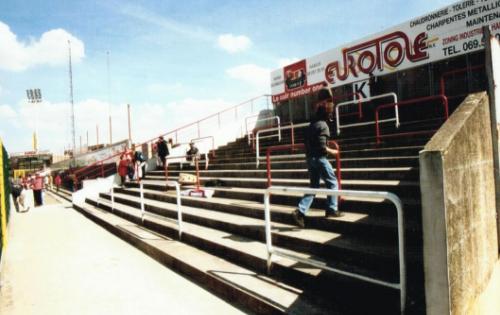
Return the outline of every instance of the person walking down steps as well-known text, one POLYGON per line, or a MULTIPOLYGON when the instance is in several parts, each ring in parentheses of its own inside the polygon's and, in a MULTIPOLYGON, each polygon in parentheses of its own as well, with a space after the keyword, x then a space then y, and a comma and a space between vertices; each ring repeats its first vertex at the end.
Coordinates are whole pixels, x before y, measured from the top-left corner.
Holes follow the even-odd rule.
MULTIPOLYGON (((324 181, 327 189, 338 190, 338 182, 332 167, 327 158, 328 154, 335 155, 339 152, 328 147, 328 140, 330 136, 329 128, 327 123, 333 106, 332 95, 329 89, 326 88, 319 90, 315 116, 306 130, 305 141, 306 159, 310 181, 309 188, 320 188, 320 178, 324 181)), ((305 194, 299 202, 298 207, 292 214, 293 221, 301 228, 305 228, 305 217, 314 199, 315 195, 311 194, 305 194)), ((340 217, 344 215, 338 209, 338 202, 336 196, 328 196, 326 202, 325 217, 340 217)))

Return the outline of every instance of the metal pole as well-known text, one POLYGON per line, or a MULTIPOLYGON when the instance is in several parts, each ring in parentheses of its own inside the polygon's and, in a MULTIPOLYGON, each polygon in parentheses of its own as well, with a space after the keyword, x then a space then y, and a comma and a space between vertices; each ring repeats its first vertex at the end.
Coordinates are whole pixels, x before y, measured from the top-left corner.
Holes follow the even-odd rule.
POLYGON ((181 198, 180 190, 180 186, 177 182, 173 182, 175 183, 176 193, 177 204, 178 218, 178 223, 179 241, 182 237, 183 225, 182 217, 181 198))
POLYGON ((111 112, 110 93, 110 66, 109 55, 109 51, 107 51, 106 54, 107 60, 106 58, 107 64, 107 90, 108 104, 109 124, 109 144, 112 145, 112 123, 111 112))
POLYGON ((96 126, 96 145, 99 145, 99 128, 97 123, 96 126))
POLYGON ((73 154, 73 167, 76 167, 76 144, 75 125, 75 121, 74 102, 73 91, 72 74, 72 70, 71 49, 71 44, 70 40, 68 40, 69 62, 69 71, 70 91, 71 113, 72 134, 73 154))
POLYGON ((112 184, 111 191, 111 211, 114 212, 114 187, 113 185, 115 184, 112 184))
POLYGON ((86 141, 87 149, 88 151, 89 143, 89 133, 87 129, 86 136, 86 141))
POLYGON ((143 184, 141 180, 140 185, 140 198, 141 216, 141 221, 143 225, 144 223, 144 217, 145 213, 144 206, 144 199, 143 184))
POLYGON ((131 121, 130 108, 130 104, 127 104, 128 120, 128 137, 130 142, 132 141, 131 134, 131 121))

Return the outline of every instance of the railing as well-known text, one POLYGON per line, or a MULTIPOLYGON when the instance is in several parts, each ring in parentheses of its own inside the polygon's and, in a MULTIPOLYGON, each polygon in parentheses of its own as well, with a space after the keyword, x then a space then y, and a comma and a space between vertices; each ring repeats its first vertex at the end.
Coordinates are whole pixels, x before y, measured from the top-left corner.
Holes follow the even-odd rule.
POLYGON ((402 202, 399 197, 392 193, 388 192, 367 191, 337 190, 288 187, 271 186, 265 191, 264 198, 265 222, 266 246, 268 254, 267 261, 267 269, 269 274, 271 270, 272 254, 277 255, 325 270, 364 281, 400 290, 400 306, 401 314, 404 313, 406 306, 406 266, 404 246, 404 223, 402 202), (399 283, 394 283, 342 270, 328 266, 323 262, 312 259, 304 258, 280 250, 273 247, 272 242, 270 202, 270 193, 291 192, 309 194, 323 194, 340 197, 361 197, 369 199, 378 199, 383 198, 390 201, 395 205, 397 214, 398 232, 399 270, 399 283))
MULTIPOLYGON (((354 100, 340 103, 335 106, 335 107, 337 134, 340 134, 341 128, 345 128, 361 126, 366 125, 375 124, 375 121, 362 122, 349 124, 345 125, 340 125, 340 119, 339 108, 345 106, 352 104, 356 104, 358 101, 358 106, 359 116, 360 120, 363 117, 362 112, 362 108, 361 104, 364 102, 368 102, 373 100, 385 98, 389 97, 393 97, 394 103, 397 104, 398 102, 397 95, 391 91, 391 93, 387 93, 371 97, 358 100, 354 100)), ((399 116, 398 107, 396 104, 395 109, 395 118, 391 118, 380 121, 381 122, 396 121, 396 128, 398 128, 400 124, 399 121, 399 116)))
POLYGON ((215 140, 214 136, 204 136, 206 137, 202 137, 191 139, 190 142, 199 142, 203 140, 209 139, 213 140, 211 141, 212 145, 212 150, 211 148, 212 156, 216 157, 215 146, 215 140))
MULTIPOLYGON (((223 115, 230 114, 233 121, 238 119, 239 115, 247 115, 244 108, 250 107, 250 113, 254 112, 255 103, 259 100, 264 99, 266 103, 266 108, 269 109, 270 103, 270 95, 264 94, 223 110, 191 123, 175 129, 160 136, 166 137, 171 136, 175 138, 175 143, 179 143, 180 137, 179 135, 181 131, 189 131, 189 128, 195 127, 197 139, 202 137, 201 127, 204 123, 213 129, 214 123, 208 120, 217 119, 216 123, 219 129, 221 128, 223 115), (234 116, 231 114, 234 110, 234 116)), ((106 161, 114 159, 127 151, 123 151, 91 164, 73 173, 77 179, 87 170, 92 167, 97 165, 101 165, 106 161)), ((137 146, 148 145, 157 140, 159 136, 155 137, 146 141, 137 146)), ((186 138, 187 139, 193 138, 192 137, 186 138)))
MULTIPOLYGON (((260 159, 264 159, 267 157, 260 157, 260 134, 263 133, 267 132, 276 131, 277 130, 276 126, 275 128, 271 128, 259 130, 256 134, 256 143, 255 147, 256 157, 256 167, 258 168, 260 164, 260 159)), ((281 127, 281 130, 286 130, 290 129, 291 131, 291 136, 292 144, 293 146, 295 141, 294 136, 294 129, 309 126, 310 123, 303 123, 295 125, 293 124, 281 127)), ((293 147, 292 150, 294 149, 293 147)))
MULTIPOLYGON (((178 218, 177 223, 178 221, 178 229, 179 239, 182 239, 183 227, 182 210, 181 199, 180 184, 174 181, 167 181, 167 185, 174 185, 176 190, 176 198, 178 218)), ((139 182, 140 196, 140 201, 141 221, 144 225, 145 211, 144 194, 143 185, 142 181, 139 182)), ((114 193, 114 187, 112 186, 110 191, 111 203, 111 211, 113 214, 115 208, 114 193)))
MULTIPOLYGON (((465 72, 477 70, 485 68, 484 67, 484 65, 479 65, 475 66, 467 67, 450 71, 443 73, 440 78, 440 94, 442 95, 446 95, 445 89, 446 85, 445 82, 446 84, 445 78, 450 76, 453 75, 465 72)), ((460 95, 448 96, 448 98, 453 98, 462 96, 466 96, 468 94, 462 94, 464 95, 460 95)))
MULTIPOLYGON (((271 160, 270 156, 272 152, 279 151, 284 151, 290 149, 294 149, 303 148, 306 146, 303 144, 293 144, 289 145, 280 145, 267 148, 266 157, 267 181, 267 187, 271 187, 272 183, 271 170, 271 160)), ((333 145, 337 151, 336 158, 336 175, 338 182, 338 186, 340 190, 341 188, 341 154, 339 146, 337 142, 333 140, 328 141, 329 146, 333 145)))
POLYGON ((413 99, 399 102, 398 104, 394 103, 384 104, 377 107, 375 111, 376 140, 379 145, 381 137, 391 137, 407 135, 413 135, 419 133, 429 133, 434 131, 428 130, 420 132, 403 133, 399 133, 380 136, 380 129, 379 122, 380 124, 379 116, 379 112, 381 109, 390 108, 396 106, 404 106, 413 105, 424 102, 435 100, 441 100, 444 110, 445 120, 447 120, 449 115, 448 100, 446 96, 442 95, 435 95, 437 96, 432 96, 413 99))
MULTIPOLYGON (((204 196, 204 192, 201 188, 199 169, 199 158, 196 156, 191 157, 194 159, 195 164, 196 184, 196 188, 188 194, 191 195, 192 192, 197 193, 202 193, 204 196)), ((176 159, 185 158, 188 156, 177 156, 175 157, 167 157, 166 162, 164 166, 165 177, 167 182, 168 182, 168 162, 167 164, 168 159, 176 159)), ((208 157, 209 156, 205 155, 206 159, 206 169, 208 169, 208 157)), ((182 167, 179 168, 182 169, 182 167)))
MULTIPOLYGON (((248 139, 248 143, 249 145, 252 140, 252 144, 254 148, 255 146, 255 141, 254 143, 255 138, 255 134, 259 129, 260 128, 256 128, 257 130, 254 129, 251 133, 248 129, 248 119, 258 117, 258 115, 254 115, 245 118, 245 122, 246 134, 248 139)), ((280 142, 281 140, 281 128, 280 117, 278 116, 273 116, 271 117, 270 117, 259 119, 255 121, 256 125, 258 125, 258 122, 264 121, 275 120, 277 121, 278 132, 278 136, 280 142)), ((267 137, 277 137, 274 135, 270 136, 267 137)))

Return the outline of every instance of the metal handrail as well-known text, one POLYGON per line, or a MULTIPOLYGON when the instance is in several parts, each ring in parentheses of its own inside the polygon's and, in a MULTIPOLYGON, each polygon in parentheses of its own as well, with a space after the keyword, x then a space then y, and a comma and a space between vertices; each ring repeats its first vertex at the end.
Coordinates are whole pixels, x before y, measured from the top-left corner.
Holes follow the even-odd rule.
MULTIPOLYGON (((197 179, 196 186, 196 190, 194 191, 201 191, 200 187, 201 187, 200 181, 199 168, 199 159, 197 156, 193 156, 195 164, 195 170, 197 179)), ((183 156, 167 157, 166 160, 164 167, 166 181, 168 181, 168 162, 167 164, 168 159, 174 159, 185 158, 188 156, 186 155, 183 156)), ((208 169, 208 157, 205 153, 206 161, 206 169, 208 169)))
MULTIPOLYGON (((396 135, 405 135, 405 133, 394 134, 382 136, 380 134, 379 117, 379 113, 380 109, 388 108, 396 106, 400 106, 415 105, 415 104, 437 99, 441 100, 444 108, 445 122, 449 116, 448 101, 447 97, 443 95, 436 95, 434 96, 430 96, 426 97, 418 98, 402 101, 397 104, 393 103, 384 104, 377 107, 375 111, 376 140, 377 144, 380 144, 380 138, 388 136, 394 137, 396 135)), ((429 131, 424 131, 427 132, 429 131)))
POLYGON ((445 78, 448 76, 456 74, 465 72, 470 71, 476 70, 484 68, 484 65, 479 65, 475 66, 467 67, 450 71, 443 73, 440 78, 440 94, 442 95, 446 95, 445 90, 445 78))
MULTIPOLYGON (((273 146, 268 148, 266 154, 266 159, 267 181, 267 187, 270 187, 272 183, 271 172, 270 153, 276 151, 281 151, 289 149, 304 148, 306 144, 292 144, 290 145, 283 145, 273 146)), ((340 148, 337 142, 333 140, 328 141, 328 145, 333 145, 337 151, 336 158, 336 172, 338 183, 338 187, 340 190, 342 186, 341 183, 341 153, 340 148)))
POLYGON ((404 237, 404 222, 402 202, 398 196, 390 192, 370 191, 336 190, 290 187, 271 186, 267 188, 264 194, 265 227, 266 241, 266 246, 268 254, 267 261, 267 267, 268 273, 270 273, 273 254, 287 258, 325 270, 364 281, 400 290, 400 306, 401 314, 404 313, 406 306, 406 264, 404 246, 405 242, 404 237), (340 197, 344 196, 351 197, 361 197, 371 199, 378 199, 382 198, 390 201, 395 205, 397 214, 398 232, 399 270, 399 283, 394 283, 330 267, 319 261, 312 259, 304 258, 273 248, 272 242, 270 204, 270 194, 278 192, 291 192, 309 194, 323 194, 340 197))
MULTIPOLYGON (((236 118, 238 115, 238 108, 246 105, 250 105, 253 113, 254 101, 264 97, 267 101, 267 106, 269 109, 269 102, 270 94, 263 94, 228 108, 186 125, 182 126, 164 134, 160 135, 165 137, 169 135, 175 135, 175 142, 178 143, 178 133, 179 131, 195 125, 197 125, 198 130, 198 137, 201 137, 200 123, 214 117, 218 117, 219 127, 221 123, 220 118, 221 114, 234 110, 236 118)), ((84 170, 96 165, 102 164, 103 162, 121 155, 122 154, 126 153, 127 150, 114 154, 102 160, 93 163, 72 173, 75 174, 79 174, 84 171, 84 170)), ((148 140, 147 140, 137 146, 141 146, 145 144, 149 144, 155 141, 159 136, 148 140)))
POLYGON ((199 142, 200 140, 211 139, 212 145, 212 151, 211 149, 212 154, 215 158, 216 155, 215 150, 215 137, 213 136, 204 136, 206 137, 201 137, 195 138, 190 140, 190 142, 199 142))
MULTIPOLYGON (((375 121, 371 121, 344 125, 340 125, 340 119, 339 108, 343 106, 348 106, 346 105, 354 104, 358 101, 360 114, 360 118, 362 118, 362 110, 361 103, 392 96, 394 100, 394 103, 398 105, 398 100, 397 95, 393 92, 389 92, 391 93, 387 93, 361 99, 361 100, 355 100, 339 103, 335 107, 337 134, 340 134, 340 129, 345 128, 361 126, 366 125, 375 124, 375 121)), ((396 128, 400 127, 398 107, 397 105, 395 107, 395 118, 386 119, 382 122, 396 121, 396 128)))
MULTIPOLYGON (((271 120, 275 120, 277 121, 278 133, 279 141, 281 141, 281 128, 280 117, 278 116, 272 116, 270 117, 264 118, 256 120, 255 123, 257 124, 258 122, 271 120)), ((245 122, 246 132, 248 140, 249 145, 251 140, 253 144, 253 146, 255 146, 254 140, 256 131, 255 129, 251 134, 248 130, 248 121, 246 121, 250 118, 258 117, 258 115, 253 115, 255 116, 250 116, 245 118, 245 122), (253 137, 249 136, 253 135, 253 137)), ((258 128, 257 131, 259 130, 258 128)))
MULTIPOLYGON (((263 129, 258 131, 256 134, 256 148, 255 146, 256 154, 256 168, 258 168, 260 163, 260 159, 264 159, 267 157, 260 157, 260 143, 259 139, 260 134, 264 132, 268 132, 277 130, 275 126, 274 128, 263 129)), ((292 139, 292 145, 294 145, 294 132, 295 128, 300 128, 309 126, 309 122, 305 123, 303 123, 294 125, 293 123, 289 125, 282 127, 281 126, 281 130, 286 130, 291 129, 292 139)), ((292 150, 294 149, 292 146, 292 150)))

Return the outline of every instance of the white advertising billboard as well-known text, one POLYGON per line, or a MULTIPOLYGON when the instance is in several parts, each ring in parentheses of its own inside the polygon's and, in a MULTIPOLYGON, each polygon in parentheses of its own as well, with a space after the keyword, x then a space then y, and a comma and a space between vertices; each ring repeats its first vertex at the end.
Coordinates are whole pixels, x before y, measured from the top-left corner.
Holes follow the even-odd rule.
POLYGON ((482 26, 490 24, 492 32, 496 37, 500 39, 500 0, 465 0, 401 24, 379 33, 328 51, 276 70, 271 73, 271 90, 274 102, 278 102, 308 94, 326 85, 333 87, 368 79, 370 75, 378 76, 453 57, 479 50, 484 48, 484 39, 482 35, 482 26))

